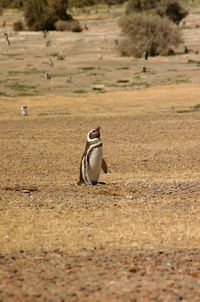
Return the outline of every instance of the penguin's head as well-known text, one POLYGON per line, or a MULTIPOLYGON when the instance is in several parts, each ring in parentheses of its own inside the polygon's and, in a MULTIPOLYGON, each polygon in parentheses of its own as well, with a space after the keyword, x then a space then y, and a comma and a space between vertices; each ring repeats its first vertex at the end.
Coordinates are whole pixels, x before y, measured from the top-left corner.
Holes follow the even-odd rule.
POLYGON ((97 129, 92 129, 88 132, 87 139, 89 141, 90 141, 94 140, 98 138, 99 140, 100 136, 100 127, 95 128, 97 129))

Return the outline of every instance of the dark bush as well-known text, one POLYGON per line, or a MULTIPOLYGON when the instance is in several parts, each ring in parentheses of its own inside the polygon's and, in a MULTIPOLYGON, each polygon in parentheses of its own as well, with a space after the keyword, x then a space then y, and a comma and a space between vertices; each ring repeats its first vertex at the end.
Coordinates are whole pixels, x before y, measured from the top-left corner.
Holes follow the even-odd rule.
POLYGON ((105 4, 110 5, 121 4, 125 2, 127 2, 127 0, 69 0, 69 7, 72 8, 70 7, 75 7, 82 8, 86 6, 91 6, 99 4, 105 4))
POLYGON ((70 22, 71 24, 71 31, 74 32, 81 32, 82 30, 82 28, 80 24, 77 20, 74 20, 70 22))
POLYGON ((14 31, 23 31, 24 29, 24 25, 22 21, 20 20, 19 20, 13 24, 13 27, 14 31))
POLYGON ((148 10, 153 9, 162 1, 160 0, 129 0, 127 4, 126 11, 126 13, 140 12, 148 10))
POLYGON ((62 20, 71 20, 72 18, 71 16, 67 14, 68 1, 66 0, 27 0, 27 1, 25 9, 25 18, 27 25, 30 30, 54 30, 55 28, 55 24, 59 19, 62 20))
POLYGON ((22 8, 23 6, 23 0, 0 0, 0 7, 5 8, 22 8))
POLYGON ((82 28, 80 24, 77 20, 66 21, 58 20, 55 24, 55 26, 56 30, 60 31, 64 31, 81 32, 82 30, 82 28))
POLYGON ((86 6, 92 6, 97 4, 97 0, 69 0, 69 7, 75 7, 82 8, 86 6))
POLYGON ((129 0, 126 8, 126 12, 127 14, 135 12, 139 12, 150 11, 151 9, 151 14, 153 10, 154 12, 162 17, 166 16, 175 23, 178 24, 183 18, 187 16, 188 12, 185 8, 182 7, 178 0, 129 0))
POLYGON ((179 22, 188 15, 188 11, 180 5, 180 3, 176 0, 165 0, 161 2, 156 11, 161 17, 166 16, 175 23, 177 24, 181 23, 179 22))
POLYGON ((108 5, 112 5, 121 4, 127 2, 127 0, 106 0, 102 1, 102 2, 108 5))
POLYGON ((124 34, 126 38, 119 44, 119 49, 122 55, 133 56, 138 57, 142 57, 145 51, 148 51, 150 56, 161 55, 168 55, 173 52, 173 48, 179 45, 182 41, 181 37, 180 32, 176 26, 167 18, 162 18, 157 15, 135 14, 137 15, 131 15, 121 18, 119 24, 122 30, 123 36, 124 34))

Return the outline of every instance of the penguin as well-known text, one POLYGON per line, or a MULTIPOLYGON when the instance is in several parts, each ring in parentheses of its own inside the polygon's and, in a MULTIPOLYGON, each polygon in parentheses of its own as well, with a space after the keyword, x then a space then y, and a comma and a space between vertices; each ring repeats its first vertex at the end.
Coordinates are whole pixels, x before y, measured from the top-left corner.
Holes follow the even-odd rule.
POLYGON ((148 60, 149 52, 147 51, 145 51, 144 56, 145 60, 148 60))
POLYGON ((21 109, 21 116, 28 116, 27 107, 28 106, 22 106, 21 109))
POLYGON ((80 185, 82 184, 95 185, 98 183, 99 175, 100 177, 101 168, 106 175, 107 171, 107 165, 104 159, 103 158, 103 153, 102 146, 103 144, 100 138, 100 127, 95 128, 97 129, 93 129, 88 132, 87 136, 87 140, 85 150, 82 156, 80 166, 80 178, 78 183, 76 184, 80 185))
POLYGON ((142 66, 142 70, 140 70, 144 73, 148 71, 147 70, 145 66, 143 64, 142 66))

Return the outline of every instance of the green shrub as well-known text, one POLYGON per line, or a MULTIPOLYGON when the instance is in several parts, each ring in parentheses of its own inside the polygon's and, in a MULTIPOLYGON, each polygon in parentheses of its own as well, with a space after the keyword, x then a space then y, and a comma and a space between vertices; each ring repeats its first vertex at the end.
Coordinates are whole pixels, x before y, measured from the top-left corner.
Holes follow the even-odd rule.
POLYGON ((133 56, 138 57, 142 57, 145 51, 148 51, 150 56, 161 55, 168 55, 173 53, 173 48, 179 45, 182 41, 181 37, 180 32, 176 26, 173 26, 173 23, 167 18, 162 18, 157 15, 136 14, 134 15, 129 15, 121 18, 119 24, 122 30, 123 36, 124 34, 126 38, 119 44, 119 49, 122 55, 133 56))
POLYGON ((27 25, 30 30, 54 30, 55 28, 55 24, 59 19, 62 20, 71 20, 72 18, 71 16, 67 14, 68 1, 66 0, 27 0, 27 1, 25 9, 25 18, 27 25))

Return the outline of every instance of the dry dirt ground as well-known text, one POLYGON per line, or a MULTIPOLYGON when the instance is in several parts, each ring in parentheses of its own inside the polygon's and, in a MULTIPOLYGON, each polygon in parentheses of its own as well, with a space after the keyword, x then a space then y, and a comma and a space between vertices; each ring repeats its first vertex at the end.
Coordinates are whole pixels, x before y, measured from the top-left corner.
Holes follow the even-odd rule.
MULTIPOLYGON (((46 60, 47 46, 39 48, 40 43, 45 43, 40 32, 31 36, 27 33, 21 34, 13 34, 12 40, 26 44, 17 50, 19 54, 23 52, 23 59, 19 60, 20 56, 4 55, 13 51, 4 44, 1 56, 2 95, 0 99, 0 154, 1 160, 0 173, 0 301, 138 301, 200 301, 200 158, 199 154, 200 130, 200 111, 193 107, 200 103, 199 70, 195 64, 187 64, 188 59, 197 60, 198 54, 192 53, 165 58, 152 58, 147 63, 159 69, 159 73, 142 75, 139 71, 139 76, 148 78, 149 88, 119 87, 105 85, 105 93, 92 92, 93 82, 88 80, 85 69, 79 75, 80 67, 96 67, 99 61, 90 54, 85 58, 79 52, 85 38, 91 37, 90 45, 96 45, 95 32, 103 34, 101 24, 106 30, 106 21, 110 22, 110 32, 119 31, 115 24, 115 20, 105 19, 105 23, 101 20, 87 20, 92 29, 82 34, 48 33, 62 44, 64 35, 76 38, 70 40, 66 47, 72 47, 77 59, 70 57, 69 68, 73 81, 60 88, 56 86, 58 78, 64 83, 64 76, 52 78, 49 83, 39 71, 43 70, 42 60, 46 60), (108 164, 109 174, 99 177, 106 185, 90 186, 77 186, 80 158, 83 151, 88 130, 100 125, 104 148, 104 156, 108 164), (37 91, 27 89, 23 91, 8 87, 6 83, 19 83, 14 87, 37 86, 37 91), (23 104, 28 106, 29 116, 20 117, 20 108, 23 104), (187 81, 178 85, 174 81, 179 72, 187 81), (27 39, 13 39, 27 34, 27 39), (175 71, 170 71, 168 66, 174 66, 175 71), (33 64, 35 72, 30 74, 33 64), (73 92, 79 89, 79 94, 73 92), (16 71, 14 75, 9 71, 16 71), (82 89, 87 93, 80 93, 82 89), (78 42, 77 37, 83 40, 78 42)), ((102 79, 109 79, 109 83, 116 83, 117 79, 131 78, 143 61, 111 56, 113 49, 107 48, 109 60, 101 59, 102 79), (133 68, 115 70, 120 67, 129 67, 131 61, 135 64, 133 68)), ((194 43, 194 31, 200 30, 194 26, 197 14, 187 17, 192 27, 186 29, 188 39, 191 30, 191 45, 198 50, 199 45, 194 43)), ((56 60, 56 73, 63 69, 63 74, 67 74, 68 59, 62 61, 56 60)), ((88 49, 94 54, 100 50, 92 47, 88 49)), ((13 13, 8 20, 13 21, 13 13)), ((48 67, 49 72, 55 67, 48 67)), ((2 38, 1 45, 6 42, 2 38)))

